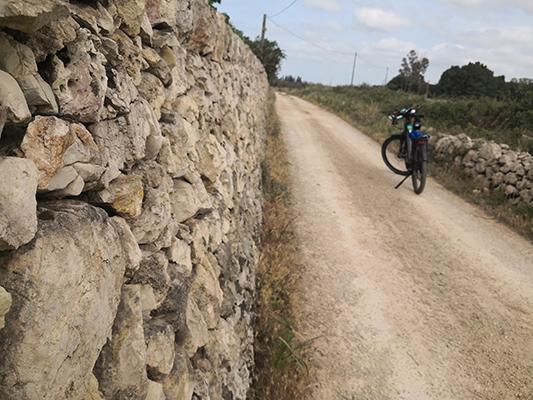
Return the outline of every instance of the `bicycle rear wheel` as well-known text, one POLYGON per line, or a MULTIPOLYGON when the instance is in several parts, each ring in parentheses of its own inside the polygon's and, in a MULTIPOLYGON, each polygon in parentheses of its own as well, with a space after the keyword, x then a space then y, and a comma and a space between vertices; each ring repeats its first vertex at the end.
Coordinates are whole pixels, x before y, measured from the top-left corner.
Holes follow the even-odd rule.
POLYGON ((401 135, 393 135, 383 142, 381 151, 383 160, 387 167, 395 173, 401 175, 407 176, 409 173, 406 166, 406 160, 407 154, 406 143, 404 139, 401 135))
POLYGON ((427 173, 427 160, 424 160, 422 154, 422 149, 418 145, 414 147, 413 164, 412 181, 414 190, 416 194, 420 194, 423 192, 425 185, 427 173))

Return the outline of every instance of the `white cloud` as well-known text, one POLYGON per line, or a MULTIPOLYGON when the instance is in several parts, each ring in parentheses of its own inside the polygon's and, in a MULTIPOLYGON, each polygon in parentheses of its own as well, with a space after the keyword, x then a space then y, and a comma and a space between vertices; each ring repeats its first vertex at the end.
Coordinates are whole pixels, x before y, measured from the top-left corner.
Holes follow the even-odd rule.
POLYGON ((525 27, 497 28, 485 28, 469 31, 456 31, 450 33, 451 38, 457 42, 471 45, 478 48, 493 49, 500 47, 505 48, 513 47, 518 48, 523 52, 531 54, 533 51, 533 26, 527 26, 525 27))
POLYGON ((533 63, 533 56, 531 51, 526 53, 519 47, 511 46, 507 46, 495 47, 491 49, 485 48, 472 48, 459 45, 445 44, 440 44, 431 48, 427 52, 427 57, 430 63, 428 71, 428 76, 431 82, 437 82, 442 72, 453 65, 462 66, 469 63, 478 61, 486 65, 496 76, 505 75, 506 80, 531 76, 531 66, 533 63))
MULTIPOLYGON (((364 27, 385 32, 390 32, 398 28, 409 28, 411 25, 408 19, 402 17, 394 13, 388 13, 378 8, 368 8, 366 7, 355 11, 355 17, 364 27)), ((359 26, 356 22, 354 24, 355 29, 359 26)))
POLYGON ((323 11, 330 13, 337 13, 341 11, 341 7, 337 2, 337 0, 299 0, 300 3, 312 10, 316 10, 323 11))
POLYGON ((529 0, 438 0, 438 1, 451 7, 457 9, 480 8, 486 9, 489 7, 514 7, 522 10, 528 13, 533 14, 533 1, 529 0))
POLYGON ((336 21, 330 21, 332 20, 313 24, 310 26, 315 30, 332 30, 338 32, 344 31, 344 27, 336 21))

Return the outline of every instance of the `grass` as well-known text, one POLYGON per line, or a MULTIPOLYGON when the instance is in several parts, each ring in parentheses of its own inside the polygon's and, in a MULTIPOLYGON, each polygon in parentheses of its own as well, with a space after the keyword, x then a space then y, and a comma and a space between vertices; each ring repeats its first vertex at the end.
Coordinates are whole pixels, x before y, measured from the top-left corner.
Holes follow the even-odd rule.
MULTIPOLYGON (((424 122, 429 125, 448 133, 453 134, 464 132, 473 138, 482 137, 501 143, 509 144, 512 148, 524 151, 533 149, 532 141, 528 138, 532 135, 530 125, 523 129, 514 128, 510 131, 503 131, 496 129, 488 130, 492 124, 487 116, 500 107, 506 109, 512 106, 501 105, 490 99, 445 101, 427 99, 423 96, 409 95, 404 93, 391 91, 386 88, 356 88, 342 87, 332 88, 317 85, 298 90, 290 89, 289 93, 299 96, 320 106, 334 113, 380 143, 395 131, 386 117, 396 106, 405 107, 420 104, 427 117, 424 122), (455 125, 449 117, 455 115, 455 119, 465 118, 466 113, 469 120, 455 125), (485 118, 477 117, 481 122, 476 126, 474 114, 485 118), (476 109, 475 114, 471 109, 476 109), (448 116, 443 115, 447 112, 448 116)), ((446 188, 471 203, 481 208, 488 214, 506 225, 529 240, 533 241, 533 207, 524 205, 511 205, 502 193, 482 191, 475 183, 472 178, 452 168, 450 164, 433 162, 430 153, 429 174, 436 179, 446 188)))
POLYGON ((291 206, 290 181, 287 168, 287 157, 281 136, 280 123, 275 112, 275 95, 271 91, 268 101, 267 142, 265 159, 262 163, 263 201, 263 224, 261 236, 262 246, 257 275, 257 284, 255 356, 256 371, 253 387, 254 397, 258 400, 290 400, 307 398, 309 381, 309 369, 306 358, 311 340, 307 340, 301 337, 293 326, 296 299, 294 289, 296 285, 297 267, 296 258, 298 242, 290 227, 294 218, 291 206))

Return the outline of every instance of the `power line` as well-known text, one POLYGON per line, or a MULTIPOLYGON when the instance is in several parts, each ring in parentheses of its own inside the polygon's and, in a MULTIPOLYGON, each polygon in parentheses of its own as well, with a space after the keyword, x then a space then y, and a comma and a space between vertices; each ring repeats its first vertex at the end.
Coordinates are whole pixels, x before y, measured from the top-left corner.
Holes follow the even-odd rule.
POLYGON ((305 39, 295 34, 284 27, 280 25, 275 22, 270 17, 266 16, 272 23, 280 28, 281 28, 290 34, 307 43, 311 45, 326 51, 338 54, 347 55, 351 55, 353 54, 349 53, 340 52, 328 49, 308 41, 305 39))
POLYGON ((294 0, 291 4, 284 9, 278 13, 272 16, 273 17, 275 17, 283 13, 284 12, 297 2, 299 0, 294 0))
MULTIPOLYGON (((275 25, 301 40, 311 45, 326 51, 334 53, 348 56, 352 56, 353 52, 357 52, 355 50, 351 53, 340 52, 325 48, 309 41, 290 31, 288 29, 272 20, 272 17, 266 17, 275 25)), ((359 55, 358 57, 363 61, 370 66, 374 68, 381 69, 385 69, 388 67, 381 67, 374 65, 363 58, 359 55)), ((294 2, 299 1, 297 0, 294 2)))

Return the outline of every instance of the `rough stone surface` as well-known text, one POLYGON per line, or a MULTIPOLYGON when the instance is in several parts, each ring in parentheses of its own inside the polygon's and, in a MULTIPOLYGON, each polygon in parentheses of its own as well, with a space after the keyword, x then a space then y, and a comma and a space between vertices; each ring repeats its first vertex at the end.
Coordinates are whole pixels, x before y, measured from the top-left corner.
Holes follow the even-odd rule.
POLYGON ((13 124, 25 122, 29 121, 31 118, 31 114, 27 104, 26 100, 22 91, 16 80, 9 74, 3 71, 0 71, 0 102, 2 105, 2 111, 5 115, 2 127, 4 123, 13 124))
POLYGON ((7 314, 11 307, 12 302, 12 298, 10 294, 3 288, 0 285, 0 331, 5 325, 5 321, 4 316, 7 314))
POLYGON ((132 399, 145 400, 148 388, 148 381, 146 373, 146 348, 144 340, 144 332, 142 326, 142 312, 140 292, 137 287, 127 285, 122 288, 122 295, 113 327, 111 338, 104 347, 95 366, 94 371, 100 385, 100 389, 106 398, 120 400, 132 399))
POLYGON ((451 162, 453 154, 458 154, 453 161, 455 168, 471 176, 475 185, 482 189, 490 191, 497 190, 506 195, 510 203, 515 205, 521 203, 528 205, 533 205, 532 198, 528 189, 533 186, 533 171, 532 156, 528 153, 522 153, 509 150, 509 146, 477 139, 478 147, 472 148, 473 141, 464 134, 457 136, 438 134, 431 143, 433 156, 438 160, 451 162))
POLYGON ((0 379, 3 383, 0 387, 0 397, 7 399, 37 399, 80 398, 84 395, 92 374, 92 368, 110 332, 119 301, 125 266, 121 236, 118 227, 103 211, 79 202, 52 202, 40 207, 39 229, 34 240, 9 256, 7 261, 0 270, 0 283, 13 297, 12 309, 6 316, 6 326, 0 333, 0 379))
MULTIPOLYGON (((0 142, 0 154, 14 156, 18 162, 35 164, 33 187, 20 178, 4 183, 12 174, 0 174, 1 194, 20 193, 20 217, 10 211, 9 216, 32 226, 18 248, 1 251, 0 284, 13 296, 12 305, 5 317, 5 328, 0 331, 0 398, 10 399, 92 400, 138 398, 144 400, 246 398, 253 368, 253 303, 261 217, 261 182, 260 163, 264 152, 267 79, 261 64, 207 1, 187 0, 25 1, 9 0, 0 5, 0 69, 8 70, 0 81, 0 127, 5 135, 0 142)), ((521 183, 531 170, 521 164, 509 169, 521 183)), ((515 200, 528 199, 528 186, 524 184, 515 200)), ((22 234, 24 229, 11 220, 8 224, 22 234)), ((500 168, 499 160, 490 168, 500 168)))
POLYGON ((28 106, 45 106, 48 111, 53 114, 57 114, 58 110, 58 106, 51 88, 49 84, 45 82, 38 73, 37 67, 34 55, 30 48, 15 41, 7 35, 0 34, 0 48, 4 49, 0 55, 0 68, 12 75, 16 80, 24 93, 28 106))
POLYGON ((39 177, 37 169, 32 161, 18 158, 8 157, 0 157, 0 202, 0 251, 8 249, 18 248, 32 240, 37 230, 37 204, 36 197, 37 185, 39 177))
POLYGON ((56 23, 63 18, 68 17, 68 10, 65 4, 59 0, 41 0, 37 2, 32 2, 12 0, 5 0, 0 3, 0 26, 5 26, 17 30, 30 33, 34 32, 43 26, 52 23, 56 23))
POLYGON ((155 380, 160 380, 163 375, 168 375, 171 371, 174 364, 175 350, 174 348, 175 336, 173 327, 162 320, 152 319, 144 326, 144 334, 147 347, 146 354, 146 364, 149 378, 155 380))
POLYGON ((99 205, 104 205, 108 206, 119 215, 127 219, 133 219, 138 217, 141 212, 144 193, 141 178, 136 175, 131 175, 127 176, 121 175, 110 183, 108 188, 95 194, 93 198, 93 202, 99 205))

